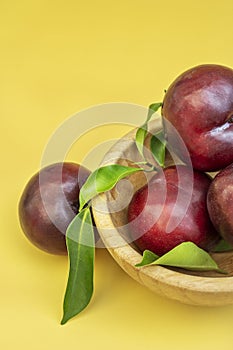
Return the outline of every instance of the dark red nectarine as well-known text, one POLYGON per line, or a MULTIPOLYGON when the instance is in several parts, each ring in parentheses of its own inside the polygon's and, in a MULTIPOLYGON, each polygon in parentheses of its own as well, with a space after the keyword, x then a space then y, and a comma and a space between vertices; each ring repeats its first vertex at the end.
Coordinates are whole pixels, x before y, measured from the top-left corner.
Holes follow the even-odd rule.
POLYGON ((233 189, 233 163, 218 173, 215 177, 210 186, 207 197, 207 205, 210 217, 215 227, 224 239, 231 244, 233 244, 233 189))
MULTIPOLYGON (((194 67, 186 71, 175 80, 168 89, 165 95, 162 108, 162 114, 164 118, 164 125, 166 130, 166 120, 168 120, 177 130, 189 150, 190 155, 194 168, 203 171, 215 171, 223 168, 233 162, 233 69, 224 66, 213 64, 207 64, 194 67)), ((168 141, 174 137, 168 127, 167 134, 168 141)), ((182 157, 182 150, 177 149, 176 152, 182 157)))
POLYGON ((208 215, 206 200, 207 193, 211 180, 209 176, 203 173, 196 171, 192 172, 191 168, 181 165, 177 165, 177 167, 173 166, 167 168, 162 172, 157 173, 145 186, 137 191, 134 195, 128 209, 128 213, 129 229, 132 239, 141 251, 148 249, 152 251, 158 255, 162 255, 181 243, 186 241, 190 241, 202 248, 208 250, 212 249, 219 240, 219 236, 212 224, 208 215))
POLYGON ((31 242, 39 248, 47 252, 55 254, 67 254, 65 238, 65 234, 67 227, 78 211, 79 203, 79 192, 81 187, 84 183, 91 172, 79 164, 65 162, 67 163, 57 163, 46 167, 32 177, 26 186, 21 197, 19 204, 19 215, 20 223, 24 233, 31 242))

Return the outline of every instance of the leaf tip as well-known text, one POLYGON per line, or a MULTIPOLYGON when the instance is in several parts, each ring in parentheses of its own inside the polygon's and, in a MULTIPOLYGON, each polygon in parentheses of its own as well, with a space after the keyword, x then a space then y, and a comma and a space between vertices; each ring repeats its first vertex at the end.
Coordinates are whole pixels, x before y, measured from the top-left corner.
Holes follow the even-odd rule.
POLYGON ((66 315, 64 315, 60 323, 62 325, 66 324, 69 319, 66 317, 64 316, 66 315))
POLYGON ((138 263, 133 266, 137 267, 140 267, 141 265, 141 263, 138 263))

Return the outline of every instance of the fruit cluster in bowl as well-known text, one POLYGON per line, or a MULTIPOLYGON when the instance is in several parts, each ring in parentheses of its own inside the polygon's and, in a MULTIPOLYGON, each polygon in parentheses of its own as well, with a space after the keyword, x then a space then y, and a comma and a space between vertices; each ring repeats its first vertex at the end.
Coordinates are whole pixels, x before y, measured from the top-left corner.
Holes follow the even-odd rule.
POLYGON ((186 164, 168 167, 157 173, 143 188, 136 192, 129 207, 128 218, 131 223, 131 231, 137 245, 141 251, 148 249, 159 255, 166 253, 183 241, 192 241, 205 250, 213 250, 221 237, 225 239, 229 244, 233 244, 233 220, 231 215, 233 206, 233 79, 232 69, 218 65, 202 65, 193 68, 183 73, 173 82, 166 92, 162 105, 162 110, 164 138, 173 150, 186 164), (191 162, 187 165, 187 156, 183 147, 186 145, 191 162), (213 181, 208 172, 216 172, 213 181), (181 139, 174 137, 178 133, 181 139), (189 204, 185 205, 189 200, 189 204))
MULTIPOLYGON (((109 193, 121 179, 141 174, 150 174, 148 181, 134 193, 126 210, 125 222, 127 227, 128 242, 133 242, 143 255, 142 261, 136 266, 157 265, 181 268, 192 271, 214 271, 219 274, 224 272, 207 252, 215 250, 231 249, 233 242, 233 220, 231 214, 233 207, 233 70, 227 67, 211 64, 193 67, 179 76, 166 91, 163 102, 151 104, 146 121, 136 132, 133 143, 140 161, 123 164, 109 164, 101 166, 92 173, 81 165, 72 163, 53 164, 43 169, 30 180, 21 197, 19 205, 19 216, 22 229, 33 244, 49 253, 60 254, 68 254, 70 262, 69 276, 64 301, 62 325, 83 310, 90 301, 93 291, 94 247, 98 238, 92 213, 92 200, 102 193, 109 193), (153 114, 161 107, 162 128, 156 134, 150 135, 149 124, 153 114), (172 165, 167 165, 167 158, 173 159, 172 165), (145 147, 149 136, 149 146, 145 147)), ((123 197, 128 197, 127 193, 123 193, 123 197)))

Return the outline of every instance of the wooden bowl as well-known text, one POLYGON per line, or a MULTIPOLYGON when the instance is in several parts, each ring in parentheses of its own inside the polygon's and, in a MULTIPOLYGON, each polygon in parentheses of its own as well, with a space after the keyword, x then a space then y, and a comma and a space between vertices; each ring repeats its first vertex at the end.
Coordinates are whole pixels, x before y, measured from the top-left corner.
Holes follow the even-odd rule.
MULTIPOLYGON (((145 183, 146 179, 143 173, 139 172, 130 177, 130 185, 128 180, 121 180, 116 188, 95 198, 92 203, 93 213, 96 225, 102 240, 104 244, 112 256, 121 267, 134 279, 146 287, 159 294, 179 301, 187 304, 212 306, 229 304, 233 304, 233 252, 217 253, 211 254, 222 270, 228 271, 228 275, 224 275, 214 272, 192 272, 182 269, 173 269, 160 266, 153 266, 135 267, 135 265, 141 261, 142 256, 135 246, 127 241, 122 234, 122 227, 127 224, 127 206, 124 204, 130 201, 133 192, 139 188, 145 183), (113 210, 115 206, 118 210, 113 210)), ((117 163, 124 165, 130 165, 132 161, 140 161, 140 157, 136 148, 134 140, 136 129, 121 139, 112 147, 103 160, 102 165, 117 163)), ((153 122, 152 129, 157 130, 161 129, 161 120, 158 118, 153 122)))

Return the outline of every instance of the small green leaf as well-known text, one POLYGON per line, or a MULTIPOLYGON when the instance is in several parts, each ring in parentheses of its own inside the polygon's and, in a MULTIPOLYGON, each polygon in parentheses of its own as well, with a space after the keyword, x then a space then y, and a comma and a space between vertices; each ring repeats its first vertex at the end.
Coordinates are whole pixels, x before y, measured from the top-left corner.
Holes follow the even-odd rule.
POLYGON ((143 258, 141 263, 135 266, 156 265, 160 265, 164 266, 177 267, 193 271, 216 271, 220 273, 226 273, 218 267, 216 263, 208 253, 191 242, 183 242, 162 256, 157 258, 155 254, 149 251, 145 251, 145 257, 143 253, 143 258))
POLYGON ((79 313, 89 304, 93 291, 93 281, 94 259, 94 234, 91 216, 89 207, 77 214, 68 227, 66 234, 66 241, 70 265, 69 274, 63 307, 63 316, 61 324, 65 324, 70 319, 79 313))
POLYGON ((143 147, 147 133, 148 129, 148 123, 152 116, 162 105, 162 103, 160 102, 158 103, 154 103, 149 106, 146 122, 140 127, 138 129, 136 133, 136 137, 135 139, 137 148, 138 148, 139 153, 143 156, 143 147))
POLYGON ((136 168, 124 166, 117 164, 113 164, 111 165, 103 166, 93 172, 88 178, 82 187, 80 191, 79 198, 80 206, 79 210, 81 210, 87 202, 93 198, 100 193, 107 191, 113 188, 119 180, 129 175, 139 171, 143 171, 143 168, 136 168))
POLYGON ((192 242, 183 242, 168 252, 152 263, 152 265, 158 265, 178 267, 190 270, 199 271, 206 271, 215 270, 213 271, 223 272, 212 258, 207 252, 200 248, 192 242))
POLYGON ((141 262, 135 265, 137 267, 139 267, 147 265, 152 263, 158 259, 160 257, 149 250, 145 250, 143 253, 143 257, 141 262))
POLYGON ((144 124, 144 125, 138 128, 136 134, 136 145, 138 150, 143 157, 143 151, 144 143, 147 133, 147 124, 144 124))
POLYGON ((162 102, 158 102, 160 103, 154 103, 149 106, 149 108, 146 122, 148 122, 151 118, 154 113, 158 111, 158 109, 162 106, 162 102))
POLYGON ((217 245, 214 250, 214 252, 224 252, 229 251, 233 249, 233 246, 227 242, 223 239, 217 244, 217 245))
POLYGON ((166 140, 165 142, 163 131, 160 132, 152 136, 150 144, 150 148, 153 155, 153 156, 158 164, 162 167, 164 166, 166 149, 166 140))

